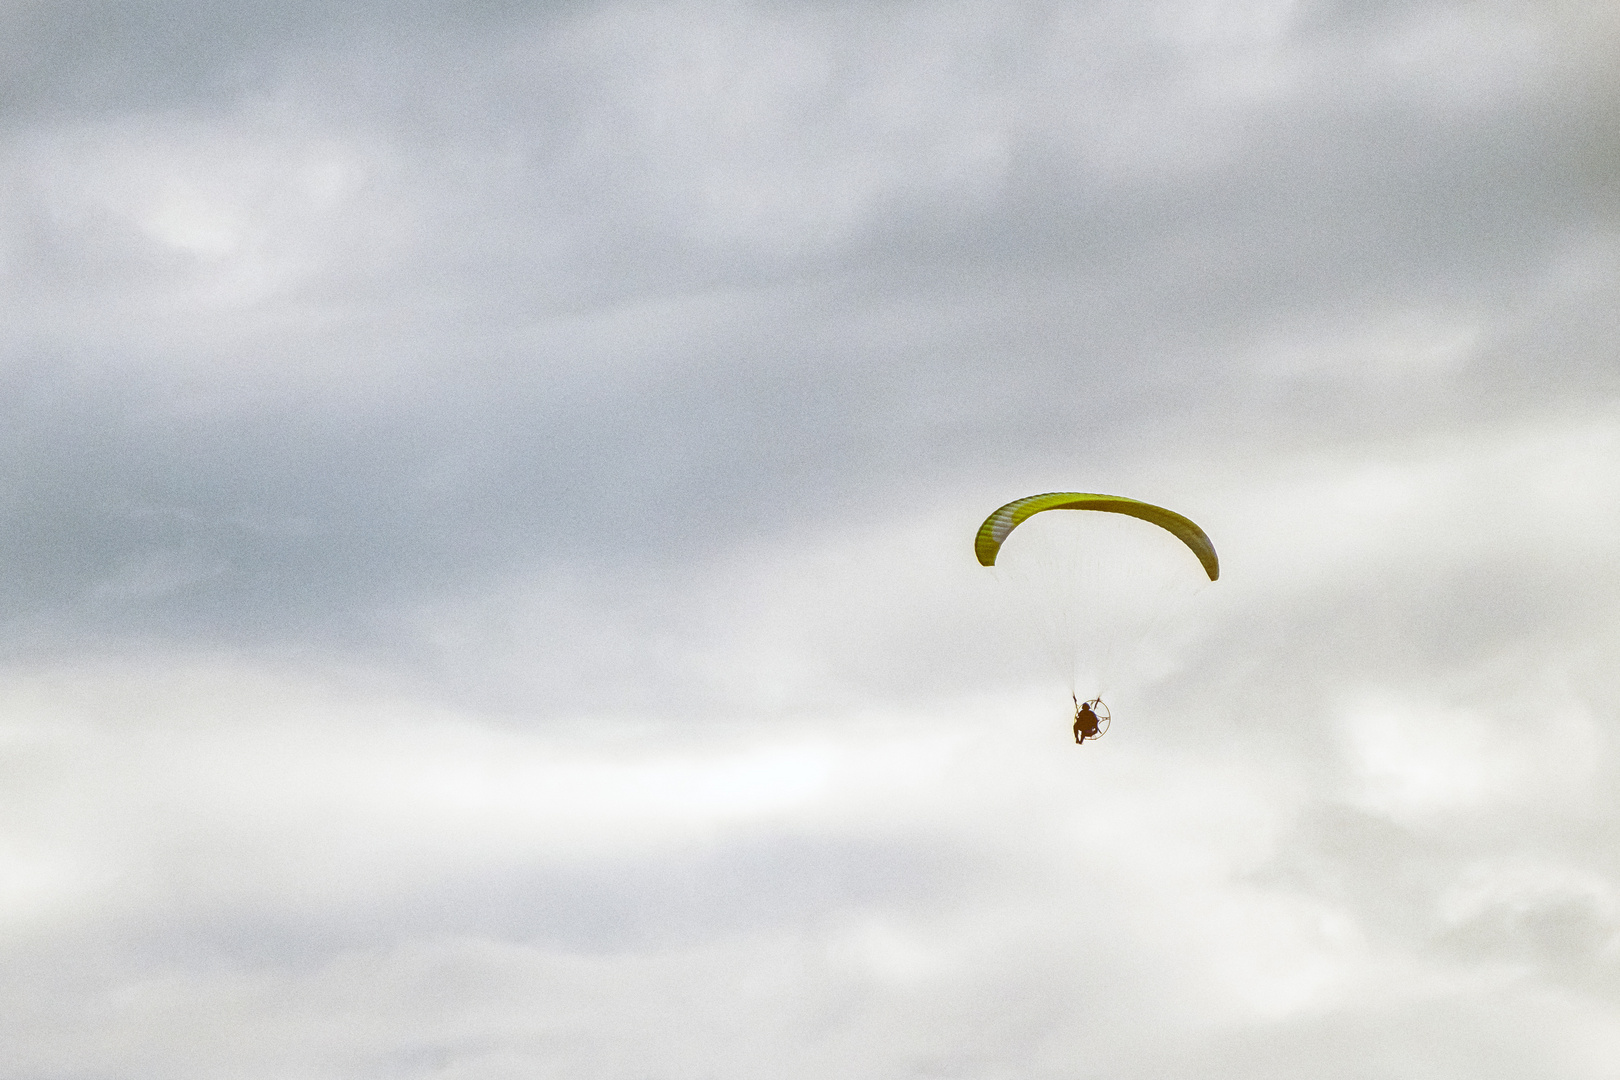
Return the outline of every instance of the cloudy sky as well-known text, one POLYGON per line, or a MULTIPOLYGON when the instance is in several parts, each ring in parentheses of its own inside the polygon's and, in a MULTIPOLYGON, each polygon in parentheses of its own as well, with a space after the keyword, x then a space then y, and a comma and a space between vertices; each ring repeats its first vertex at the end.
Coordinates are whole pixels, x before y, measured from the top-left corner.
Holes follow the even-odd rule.
POLYGON ((0 999, 0 1073, 15 1080, 459 1080, 1555 1078, 1613 1080, 1620 1039, 1620 187, 1620 17, 1606 0, 666 0, 0 1, 0 999), (1066 692, 972 553, 973 530, 1000 502, 1045 489, 1119 492, 1179 509, 1209 530, 1223 567, 1116 686, 1109 738, 1074 747, 1066 692))

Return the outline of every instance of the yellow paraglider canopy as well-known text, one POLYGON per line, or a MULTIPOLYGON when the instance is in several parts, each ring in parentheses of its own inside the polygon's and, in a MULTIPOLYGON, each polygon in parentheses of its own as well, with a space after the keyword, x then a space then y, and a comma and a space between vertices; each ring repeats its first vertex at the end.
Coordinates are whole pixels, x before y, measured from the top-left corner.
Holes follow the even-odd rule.
POLYGON ((1125 497, 1088 493, 1063 492, 1034 495, 1015 500, 999 508, 984 521, 975 538, 975 551, 980 565, 994 566, 1000 548, 1013 529, 1032 516, 1045 511, 1063 509, 1098 511, 1128 515, 1161 527, 1176 536, 1196 555, 1212 582, 1220 576, 1218 558, 1210 539, 1199 526, 1186 517, 1164 508, 1125 497))

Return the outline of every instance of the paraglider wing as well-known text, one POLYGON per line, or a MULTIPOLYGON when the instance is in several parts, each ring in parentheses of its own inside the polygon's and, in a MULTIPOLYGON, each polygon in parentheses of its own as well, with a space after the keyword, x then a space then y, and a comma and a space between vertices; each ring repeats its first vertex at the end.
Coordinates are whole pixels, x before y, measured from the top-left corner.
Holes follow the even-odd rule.
POLYGON ((1098 494, 1066 492, 1041 494, 1018 499, 999 508, 985 520, 976 537, 975 550, 980 565, 994 566, 998 552, 1013 529, 1032 516, 1045 511, 1063 509, 1100 511, 1132 516, 1163 528, 1177 537, 1196 555, 1211 581, 1219 577, 1218 558, 1212 543, 1202 529, 1188 518, 1167 509, 1129 498, 1098 494))

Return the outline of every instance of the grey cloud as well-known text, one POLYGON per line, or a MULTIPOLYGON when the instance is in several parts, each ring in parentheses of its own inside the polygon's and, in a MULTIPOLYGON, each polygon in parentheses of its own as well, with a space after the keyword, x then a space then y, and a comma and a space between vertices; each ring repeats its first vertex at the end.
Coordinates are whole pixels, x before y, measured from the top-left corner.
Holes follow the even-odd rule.
POLYGON ((259 93, 283 79, 300 62, 360 38, 384 54, 392 44, 439 38, 458 40, 493 33, 527 17, 551 17, 575 7, 564 0, 529 3, 522 0, 471 0, 450 4, 289 3, 268 9, 247 4, 176 2, 125 4, 83 0, 54 0, 48 3, 15 4, 5 14, 7 49, 6 98, 11 121, 190 106, 259 93))
MULTIPOLYGON (((1612 820, 1613 516, 1616 273, 1608 44, 1577 12, 1414 4, 1142 10, 1137 5, 229 5, 52 3, 8 8, 0 245, 3 267, 0 653, 12 673, 74 668, 89 653, 161 673, 197 653, 293 668, 324 686, 366 669, 394 695, 454 712, 467 730, 636 737, 671 750, 717 729, 964 738, 960 718, 1023 740, 1005 702, 1034 684, 1029 664, 976 587, 967 537, 997 501, 1050 482, 1153 493, 1209 527, 1228 571, 1097 755, 962 763, 930 776, 962 807, 1009 783, 1030 799, 874 834, 730 828, 679 853, 435 862, 387 897, 323 894, 314 859, 232 848, 240 893, 205 879, 208 852, 133 830, 153 902, 14 924, 7 1009, 34 1076, 316 1075, 342 1060, 349 1075, 646 1075, 649 1046, 673 1046, 659 1075, 751 1075, 766 1031, 811 1075, 1259 1076, 1597 1075, 1554 1049, 1609 1038, 1572 1014, 1613 1002, 1612 820), (1211 971, 1229 937, 1349 979, 1268 1021, 1211 971), (1377 994, 1418 969, 1447 985, 1404 1005, 1353 1000, 1356 963, 1377 994), (219 1049, 190 1015, 206 998, 253 1049, 219 1049), (1345 923, 1369 951, 1284 932, 1293 918, 1345 923), (1423 793, 1453 766, 1476 794, 1423 793), (1405 518, 1362 512, 1396 483, 1405 518)), ((241 711, 226 693, 156 689, 83 705, 105 723, 36 722, 110 756, 120 739, 188 742, 175 710, 241 711)), ((34 801, 33 727, 6 729, 18 821, 57 803, 34 801)), ((59 775, 92 791, 100 772, 85 764, 59 775)), ((1282 997, 1296 971, 1249 980, 1282 997)), ((132 820, 164 816, 126 791, 132 820)))

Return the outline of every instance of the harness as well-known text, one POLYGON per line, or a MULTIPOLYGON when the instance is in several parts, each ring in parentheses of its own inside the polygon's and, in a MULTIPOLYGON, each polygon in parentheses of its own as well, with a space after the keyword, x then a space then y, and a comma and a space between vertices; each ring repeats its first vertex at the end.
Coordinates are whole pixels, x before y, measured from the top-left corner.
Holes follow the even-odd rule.
POLYGON ((1084 726, 1082 706, 1075 695, 1070 694, 1075 706, 1075 722, 1076 732, 1081 742, 1097 739, 1106 733, 1111 722, 1111 714, 1107 706, 1099 697, 1088 700, 1084 705, 1091 706, 1091 727, 1084 726))

